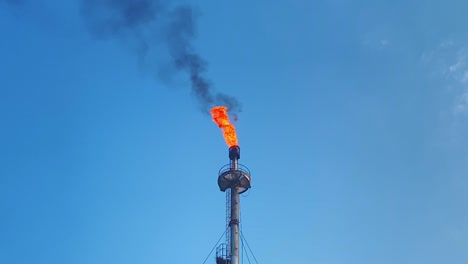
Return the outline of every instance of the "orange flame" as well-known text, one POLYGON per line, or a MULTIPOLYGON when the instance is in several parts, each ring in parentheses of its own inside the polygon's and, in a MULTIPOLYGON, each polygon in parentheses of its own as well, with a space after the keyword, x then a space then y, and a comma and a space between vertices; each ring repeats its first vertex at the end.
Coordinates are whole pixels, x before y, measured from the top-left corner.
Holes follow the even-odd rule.
POLYGON ((211 110, 211 114, 214 122, 222 129, 223 135, 226 142, 229 147, 238 145, 238 142, 236 133, 234 125, 230 123, 229 118, 227 112, 227 107, 221 106, 216 106, 218 107, 213 107, 211 110))

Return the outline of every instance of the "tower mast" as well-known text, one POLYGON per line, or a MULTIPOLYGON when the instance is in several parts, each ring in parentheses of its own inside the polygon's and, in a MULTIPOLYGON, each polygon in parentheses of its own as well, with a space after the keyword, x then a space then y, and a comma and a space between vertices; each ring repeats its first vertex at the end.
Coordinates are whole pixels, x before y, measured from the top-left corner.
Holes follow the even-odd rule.
POLYGON ((251 186, 250 172, 248 168, 238 163, 240 156, 240 150, 239 146, 231 146, 229 149, 229 154, 230 164, 227 165, 221 168, 218 179, 218 185, 220 190, 224 192, 228 190, 227 198, 230 203, 226 205, 231 209, 227 208, 228 218, 228 225, 229 231, 227 234, 227 243, 228 247, 223 250, 223 244, 218 249, 216 259, 218 264, 240 264, 239 251, 239 240, 240 200, 239 195, 249 189, 251 186), (223 254, 224 250, 226 254, 223 254))

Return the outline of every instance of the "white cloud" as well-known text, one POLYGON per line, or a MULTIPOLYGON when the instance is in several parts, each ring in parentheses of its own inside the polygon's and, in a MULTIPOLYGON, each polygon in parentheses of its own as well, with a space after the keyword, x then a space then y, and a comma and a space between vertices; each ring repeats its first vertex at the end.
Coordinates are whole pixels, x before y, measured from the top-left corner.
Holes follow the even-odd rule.
POLYGON ((446 41, 442 41, 440 45, 441 48, 447 48, 453 46, 455 45, 453 44, 455 44, 453 40, 444 40, 446 41))
POLYGON ((449 67, 449 71, 451 72, 455 72, 459 70, 458 69, 464 66, 464 62, 460 61, 458 61, 458 62, 449 67))
POLYGON ((380 40, 381 47, 382 46, 386 46, 390 44, 389 40, 385 39, 384 39, 380 40))
POLYGON ((382 51, 386 49, 391 47, 392 43, 391 38, 387 32, 383 29, 380 28, 376 29, 371 29, 366 32, 362 35, 361 44, 375 51, 375 50, 382 51))
POLYGON ((430 66, 430 71, 444 78, 447 90, 451 91, 452 93, 454 105, 452 106, 454 110, 453 113, 457 115, 464 113, 468 113, 468 42, 458 43, 453 40, 447 40, 440 43, 440 45, 434 49, 423 53, 421 57, 422 60, 425 64, 430 66))
POLYGON ((454 78, 459 81, 464 82, 465 76, 468 70, 467 64, 468 54, 467 47, 462 47, 457 50, 456 55, 455 62, 449 68, 450 72, 454 73, 453 74, 453 78, 454 78))
POLYGON ((460 95, 457 99, 457 100, 454 111, 457 114, 468 112, 468 90, 465 90, 463 94, 460 95))
POLYGON ((467 82, 468 84, 468 70, 465 70, 463 75, 461 81, 466 84, 467 82))

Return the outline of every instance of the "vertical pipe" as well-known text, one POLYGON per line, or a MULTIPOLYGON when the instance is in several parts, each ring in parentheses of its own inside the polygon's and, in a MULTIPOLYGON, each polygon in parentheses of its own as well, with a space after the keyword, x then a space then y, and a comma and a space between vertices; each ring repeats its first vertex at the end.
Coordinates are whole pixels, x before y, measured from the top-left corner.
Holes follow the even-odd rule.
POLYGON ((240 150, 238 146, 231 146, 229 150, 230 165, 231 173, 231 185, 230 189, 231 201, 231 215, 229 224, 230 230, 230 264, 239 264, 239 215, 240 213, 238 179, 239 181, 238 166, 238 160, 240 157, 240 150))
POLYGON ((233 170, 237 170, 238 168, 238 160, 236 159, 232 159, 234 160, 231 160, 230 164, 230 168, 233 170))
POLYGON ((239 264, 239 214, 240 210, 239 201, 239 192, 238 187, 234 186, 231 189, 231 219, 230 221, 231 241, 230 245, 231 247, 230 251, 231 255, 231 264, 239 264))
POLYGON ((240 159, 240 148, 237 146, 231 146, 229 149, 230 166, 231 170, 237 170, 238 168, 238 159, 240 159))
POLYGON ((231 235, 230 223, 231 217, 231 189, 227 189, 226 192, 226 225, 228 229, 227 228, 226 237, 226 256, 228 259, 230 255, 231 235))

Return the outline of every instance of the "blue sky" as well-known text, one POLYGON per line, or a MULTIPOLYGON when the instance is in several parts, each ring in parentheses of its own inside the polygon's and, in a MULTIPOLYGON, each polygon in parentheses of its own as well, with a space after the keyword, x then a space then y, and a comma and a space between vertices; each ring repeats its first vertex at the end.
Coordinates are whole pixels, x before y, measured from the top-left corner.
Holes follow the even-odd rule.
MULTIPOLYGON (((468 74, 467 1, 441 1, 237 1, 233 2, 197 0, 198 36, 194 45, 209 64, 208 76, 218 91, 235 96, 244 106, 236 124, 241 150, 241 161, 252 171, 252 190, 241 200, 243 232, 260 263, 316 263, 321 264, 468 263, 468 74)), ((80 1, 27 1, 17 4, 0 0, 0 263, 202 263, 225 227, 224 194, 219 191, 216 182, 218 170, 228 162, 227 149, 220 131, 207 115, 201 113, 184 73, 162 77, 154 72, 155 65, 162 65, 167 52, 159 46, 143 61, 134 54, 131 43, 118 39, 97 40, 89 33, 79 11, 80 1)))

